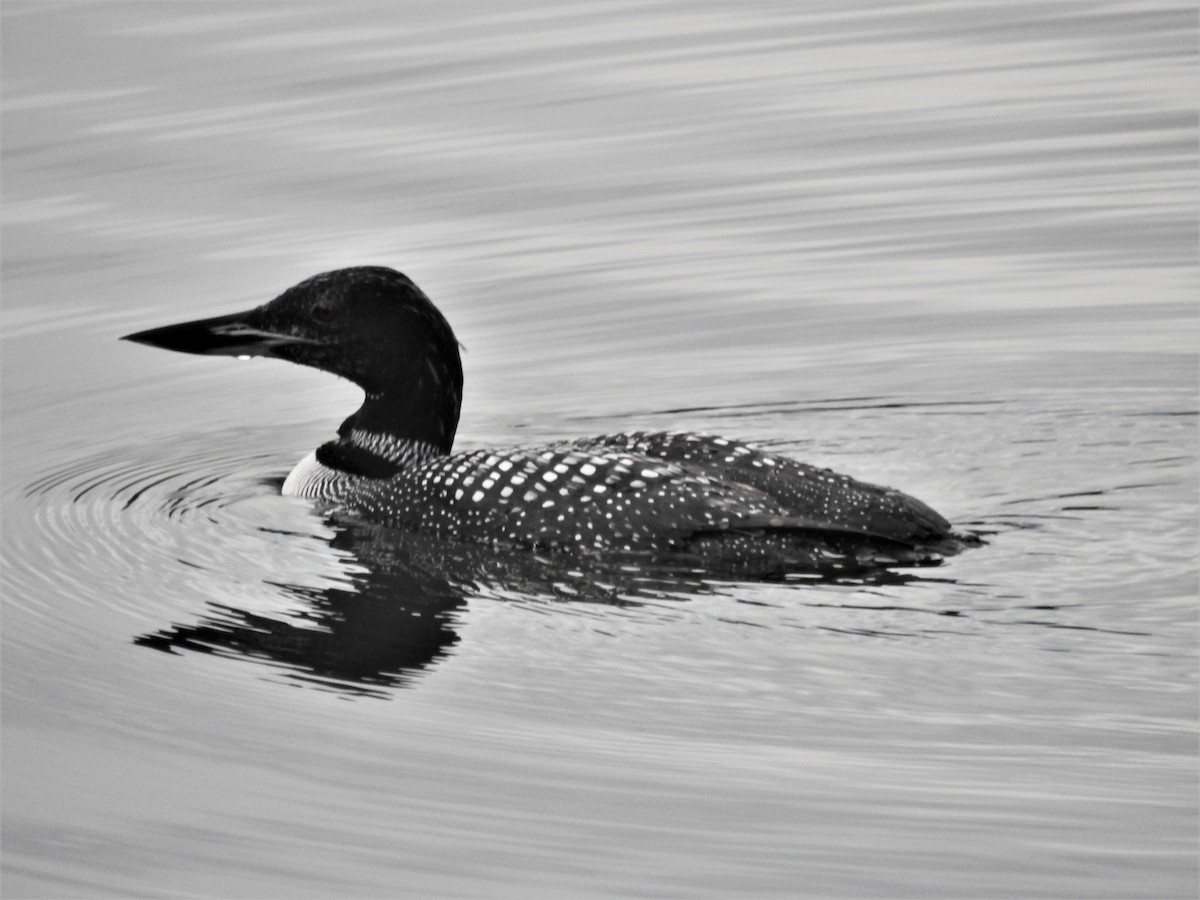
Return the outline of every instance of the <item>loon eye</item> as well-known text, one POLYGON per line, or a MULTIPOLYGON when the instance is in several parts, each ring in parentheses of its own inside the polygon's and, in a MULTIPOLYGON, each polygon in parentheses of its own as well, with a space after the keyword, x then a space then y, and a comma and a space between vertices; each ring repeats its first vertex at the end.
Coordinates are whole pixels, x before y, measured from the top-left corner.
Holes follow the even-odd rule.
POLYGON ((323 324, 327 324, 333 321, 336 317, 336 311, 333 306, 322 304, 318 304, 312 308, 311 313, 312 318, 316 321, 323 324))

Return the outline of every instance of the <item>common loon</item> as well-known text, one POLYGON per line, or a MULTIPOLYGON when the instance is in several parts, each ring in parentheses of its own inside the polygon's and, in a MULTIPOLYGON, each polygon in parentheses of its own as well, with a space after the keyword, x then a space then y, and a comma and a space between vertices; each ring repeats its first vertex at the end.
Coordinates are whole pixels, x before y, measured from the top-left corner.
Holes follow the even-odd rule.
POLYGON ((191 354, 274 357, 321 369, 354 382, 366 392, 363 405, 340 426, 337 437, 312 452, 286 477, 282 493, 331 502, 369 520, 443 539, 515 547, 698 561, 721 568, 796 571, 936 563, 974 539, 953 533, 947 520, 922 502, 893 489, 869 484, 722 437, 688 433, 624 433, 585 438, 538 447, 450 454, 459 418, 463 378, 458 343, 444 316, 409 278, 387 267, 343 268, 313 276, 250 311, 137 332, 123 339, 191 354))

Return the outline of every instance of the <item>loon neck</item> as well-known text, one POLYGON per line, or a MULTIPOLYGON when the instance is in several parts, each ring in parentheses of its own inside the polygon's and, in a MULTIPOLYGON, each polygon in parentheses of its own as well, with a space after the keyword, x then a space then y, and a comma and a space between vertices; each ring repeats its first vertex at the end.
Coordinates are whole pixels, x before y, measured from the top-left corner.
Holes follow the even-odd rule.
POLYGON ((344 436, 355 429, 385 436, 399 442, 427 444, 436 448, 441 455, 447 455, 451 450, 458 423, 459 403, 457 395, 449 393, 432 396, 430 391, 403 389, 389 392, 377 392, 367 391, 362 406, 340 426, 339 435, 344 436))
POLYGON ((434 407, 414 393, 394 394, 368 392, 359 410, 344 421, 338 430, 338 439, 318 447, 317 458, 322 464, 353 474, 376 478, 387 478, 408 467, 435 457, 448 455, 452 447, 458 416, 458 399, 447 397, 441 408, 434 407))

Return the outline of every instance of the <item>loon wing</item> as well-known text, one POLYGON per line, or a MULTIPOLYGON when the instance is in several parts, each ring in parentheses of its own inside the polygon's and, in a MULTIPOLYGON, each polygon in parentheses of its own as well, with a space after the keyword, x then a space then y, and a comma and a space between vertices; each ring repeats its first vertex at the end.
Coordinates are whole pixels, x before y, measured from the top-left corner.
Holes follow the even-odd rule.
MULTIPOLYGON (((576 442, 575 447, 621 450, 697 470, 718 481, 744 485, 772 498, 784 511, 792 530, 870 537, 911 546, 937 543, 952 536, 951 524, 923 502, 894 489, 857 480, 828 469, 805 464, 724 438, 693 433, 658 432, 608 435, 576 442)), ((783 523, 769 522, 758 527, 785 527, 783 523)))

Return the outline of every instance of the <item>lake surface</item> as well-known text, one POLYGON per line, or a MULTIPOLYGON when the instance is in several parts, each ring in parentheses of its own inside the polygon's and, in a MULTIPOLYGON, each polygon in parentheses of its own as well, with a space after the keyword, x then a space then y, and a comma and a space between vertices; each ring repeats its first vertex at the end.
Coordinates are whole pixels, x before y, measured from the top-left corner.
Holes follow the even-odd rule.
POLYGON ((5 897, 1194 897, 1197 890, 1197 11, 1191 3, 615 3, 9 3, 3 4, 3 889, 5 897), (990 543, 938 566, 840 582, 743 583, 686 573, 615 577, 551 559, 521 563, 339 526, 278 491, 280 479, 358 405, 352 385, 278 362, 185 357, 118 342, 127 332, 251 307, 317 271, 370 262, 410 274, 445 312, 466 348, 461 449, 657 427, 717 431, 914 494, 990 543))

